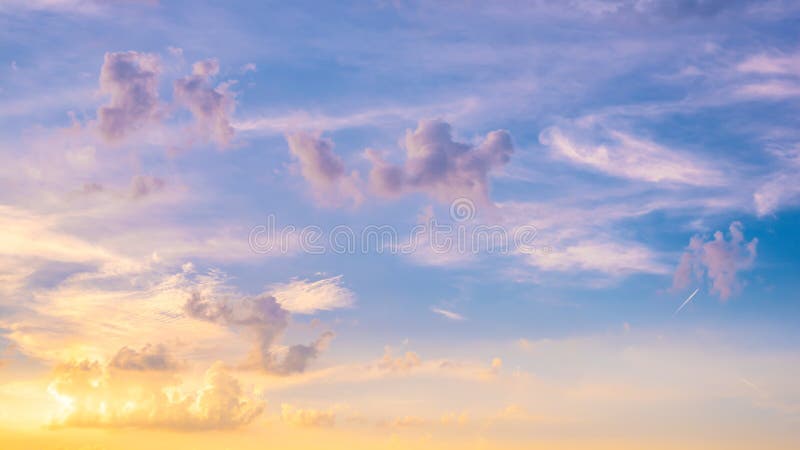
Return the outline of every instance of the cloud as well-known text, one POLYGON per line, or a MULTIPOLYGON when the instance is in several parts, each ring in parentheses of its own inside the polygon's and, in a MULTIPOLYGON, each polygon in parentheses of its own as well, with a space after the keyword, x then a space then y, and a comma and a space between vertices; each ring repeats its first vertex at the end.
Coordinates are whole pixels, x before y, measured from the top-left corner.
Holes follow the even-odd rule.
POLYGON ((796 182, 800 173, 785 170, 774 175, 757 189, 753 196, 757 214, 763 216, 773 213, 781 207, 786 205, 797 204, 800 197, 800 186, 796 182))
POLYGON ((795 75, 800 76, 800 54, 793 54, 789 55, 783 54, 770 54, 760 53, 762 54, 752 55, 737 65, 736 69, 740 72, 773 75, 795 75))
POLYGON ((379 195, 388 196, 395 196, 410 192, 423 192, 440 201, 447 203, 459 197, 466 197, 477 202, 489 202, 489 174, 507 163, 514 150, 510 135, 506 130, 491 131, 482 142, 476 145, 453 141, 451 126, 447 123, 439 120, 422 120, 415 131, 408 130, 405 137, 406 161, 401 165, 396 165, 387 161, 376 151, 368 149, 366 154, 373 164, 369 177, 372 190, 379 195))
POLYGON ((544 270, 553 271, 594 271, 616 276, 620 276, 635 273, 651 273, 660 274, 668 272, 668 268, 658 261, 657 255, 647 247, 635 242, 626 242, 591 240, 584 240, 568 244, 561 248, 556 247, 546 253, 542 252, 530 255, 528 259, 529 263, 544 270))
POLYGON ((736 8, 749 2, 746 0, 682 0, 678 1, 672 0, 656 0, 645 2, 635 2, 634 9, 644 12, 662 15, 667 18, 676 19, 680 19, 696 17, 701 18, 706 18, 715 16, 727 10, 736 8))
POLYGON ((391 347, 386 346, 383 357, 378 361, 377 366, 380 370, 396 373, 405 373, 422 366, 422 361, 417 353, 409 351, 402 355, 397 357, 393 356, 391 347))
POLYGON ((750 83, 742 86, 736 89, 736 93, 742 97, 770 99, 776 100, 800 96, 800 83, 777 80, 769 80, 767 81, 750 83))
POLYGON ((448 319, 456 321, 462 321, 466 318, 457 313, 447 310, 435 307, 431 307, 431 311, 448 319))
POLYGON ((274 354, 270 353, 269 363, 265 366, 266 356, 262 354, 261 364, 267 370, 282 375, 287 375, 297 373, 301 373, 305 371, 310 361, 316 359, 321 352, 327 349, 331 340, 336 336, 332 331, 326 331, 312 343, 308 345, 300 344, 295 344, 286 349, 282 353, 283 357, 280 359, 281 351, 274 354))
POLYGON ((782 207, 797 204, 800 199, 800 186, 795 181, 800 174, 800 146, 796 145, 788 150, 776 150, 770 152, 776 157, 780 169, 768 175, 767 179, 757 188, 753 195, 753 199, 757 214, 761 216, 772 214, 782 207))
POLYGON ((287 140, 291 154, 298 159, 301 174, 310 185, 314 196, 323 205, 337 206, 345 202, 351 202, 356 206, 364 199, 360 189, 360 180, 357 172, 346 173, 345 167, 341 157, 333 152, 333 144, 331 140, 322 138, 319 134, 304 132, 297 132, 287 136, 287 140))
POLYGON ((254 297, 211 297, 195 292, 185 303, 184 310, 189 317, 228 326, 236 327, 248 331, 255 343, 250 355, 243 367, 256 367, 274 374, 285 375, 303 372, 310 361, 316 358, 328 345, 335 335, 329 331, 324 333, 315 341, 308 345, 297 344, 287 348, 278 346, 281 338, 289 323, 289 312, 282 307, 273 296, 265 294, 254 297))
POLYGON ((122 370, 147 371, 167 371, 179 369, 183 365, 170 354, 164 344, 154 345, 147 344, 139 350, 132 349, 126 346, 120 349, 110 362, 108 366, 122 370))
POLYGON ((753 238, 750 242, 745 242, 741 222, 732 222, 729 228, 730 240, 726 240, 722 231, 714 232, 713 240, 707 241, 702 236, 696 235, 691 238, 688 247, 682 256, 673 278, 673 288, 685 288, 691 284, 692 280, 702 281, 706 276, 711 283, 711 292, 719 295, 722 300, 726 300, 741 287, 737 277, 737 273, 752 267, 756 257, 757 238, 753 238))
POLYGON ((126 427, 147 428, 164 428, 184 430, 229 429, 241 427, 253 421, 264 410, 264 403, 245 392, 237 380, 230 375, 222 363, 214 363, 206 370, 202 387, 196 390, 186 392, 174 377, 164 376, 154 378, 117 370, 112 366, 105 366, 97 361, 84 360, 60 365, 54 370, 54 378, 47 391, 63 405, 63 409, 50 425, 54 427, 83 427, 116 428, 126 427))
POLYGON ((210 81, 219 71, 219 64, 214 58, 194 63, 192 75, 174 81, 174 98, 177 103, 188 108, 197 121, 202 134, 206 135, 220 147, 227 147, 234 136, 234 130, 230 123, 230 117, 235 107, 234 94, 228 90, 228 83, 222 83, 215 88, 211 86, 210 81))
POLYGON ((555 155, 566 160, 612 176, 655 183, 677 183, 698 186, 710 186, 722 184, 723 178, 719 172, 710 168, 704 163, 650 141, 638 138, 628 134, 613 130, 602 133, 608 142, 600 144, 590 144, 580 143, 566 134, 558 127, 550 127, 541 132, 539 136, 540 143, 550 148, 555 155))
POLYGON ((326 411, 313 409, 303 409, 286 403, 281 404, 281 420, 294 426, 305 427, 330 427, 334 426, 336 418, 335 412, 331 410, 326 411))
POLYGON ((747 76, 746 81, 734 90, 737 95, 746 99, 778 100, 800 96, 800 54, 788 54, 777 52, 771 52, 749 56, 736 66, 736 71, 747 76))
POLYGON ((158 117, 159 111, 158 79, 161 71, 157 55, 129 51, 127 52, 106 53, 100 75, 100 92, 110 96, 109 103, 98 109, 98 124, 101 135, 107 140, 116 141, 158 117))
POLYGON ((28 10, 37 11, 42 11, 65 12, 92 15, 99 14, 103 9, 103 3, 97 0, 8 0, 0 4, 0 11, 28 10))
POLYGON ((302 280, 293 280, 287 283, 274 284, 269 287, 270 291, 282 308, 293 313, 306 314, 312 314, 318 311, 329 311, 335 309, 352 307, 355 302, 355 293, 342 286, 343 277, 340 275, 316 281, 302 280))
POLYGON ((36 214, 26 210, 10 206, 0 205, 0 225, 4 231, 0 241, 0 256, 5 256, 17 258, 29 258, 33 260, 44 259, 49 261, 95 263, 97 264, 108 263, 132 264, 132 262, 109 251, 103 247, 61 231, 58 222, 53 215, 36 214))
POLYGON ((131 197, 135 199, 143 198, 160 191, 165 187, 165 181, 161 178, 148 175, 137 175, 132 178, 130 189, 131 197))

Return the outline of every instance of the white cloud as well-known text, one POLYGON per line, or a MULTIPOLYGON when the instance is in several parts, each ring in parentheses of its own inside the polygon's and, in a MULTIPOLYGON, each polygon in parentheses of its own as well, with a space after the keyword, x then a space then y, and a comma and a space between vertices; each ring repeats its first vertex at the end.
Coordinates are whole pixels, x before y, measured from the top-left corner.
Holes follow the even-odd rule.
POLYGON ((336 309, 353 307, 357 298, 354 293, 342 285, 344 276, 340 275, 315 281, 303 280, 299 279, 284 283, 273 284, 267 288, 282 307, 288 311, 300 314, 312 314, 319 311, 328 311, 336 309))
POLYGON ((158 378, 121 372, 112 367, 103 365, 96 361, 85 360, 58 365, 48 391, 65 406, 50 425, 54 427, 133 428, 165 428, 182 430, 225 429, 237 428, 248 424, 261 414, 265 403, 244 390, 236 378, 230 375, 224 365, 219 362, 212 364, 205 373, 202 388, 186 392, 175 379, 167 374, 158 378))
POLYGON ((558 127, 551 127, 541 132, 539 138, 540 143, 552 149, 557 156, 572 162, 613 176, 656 183, 677 183, 698 186, 712 186, 722 184, 724 180, 720 172, 697 159, 647 140, 635 137, 629 134, 613 130, 606 132, 605 143, 583 143, 569 136, 558 127))
POLYGON ((637 242, 590 240, 582 240, 560 247, 556 247, 547 252, 541 252, 528 256, 528 263, 543 270, 554 271, 593 271, 615 276, 620 276, 635 273, 645 273, 664 274, 669 272, 669 268, 659 261, 659 256, 647 247, 637 242))
POLYGON ((800 54, 778 54, 780 53, 768 54, 764 53, 750 56, 736 66, 738 72, 774 75, 783 75, 787 74, 800 75, 800 54))
POLYGON ((436 307, 431 307, 431 311, 448 319, 456 321, 462 321, 466 319, 462 315, 455 312, 440 308, 436 307))
POLYGON ((749 98, 756 98, 773 99, 775 100, 800 96, 800 83, 778 80, 768 80, 770 81, 756 82, 745 84, 737 88, 736 92, 739 96, 749 98))
POLYGON ((800 172, 783 171, 773 175, 763 184, 757 189, 753 196, 756 211, 759 216, 763 216, 774 213, 779 209, 784 206, 796 204, 800 201, 800 184, 796 182, 800 176, 800 172))

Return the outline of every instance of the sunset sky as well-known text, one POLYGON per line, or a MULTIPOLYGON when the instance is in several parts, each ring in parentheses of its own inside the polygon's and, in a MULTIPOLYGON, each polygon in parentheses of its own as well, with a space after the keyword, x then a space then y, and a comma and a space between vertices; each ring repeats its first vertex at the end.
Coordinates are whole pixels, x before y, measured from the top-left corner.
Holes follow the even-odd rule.
POLYGON ((800 3, 793 1, 656 0, 275 2, 271 1, 0 0, 0 449, 14 449, 780 449, 800 449, 800 3))

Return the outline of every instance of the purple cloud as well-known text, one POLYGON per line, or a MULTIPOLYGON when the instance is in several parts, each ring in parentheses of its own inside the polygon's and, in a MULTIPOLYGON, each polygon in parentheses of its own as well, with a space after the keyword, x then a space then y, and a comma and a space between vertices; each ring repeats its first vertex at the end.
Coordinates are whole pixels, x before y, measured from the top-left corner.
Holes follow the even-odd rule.
POLYGON ((114 141, 121 139, 130 132, 141 127, 158 116, 159 112, 158 79, 161 72, 157 55, 129 51, 127 52, 106 53, 100 75, 100 91, 110 96, 110 102, 98 109, 98 122, 100 131, 105 140, 114 141))
POLYGON ((347 173, 343 162, 340 156, 334 153, 332 140, 322 138, 319 134, 304 132, 298 132, 287 136, 287 140, 291 154, 297 158, 302 176, 308 181, 317 200, 324 204, 335 206, 349 200, 358 205, 363 200, 363 196, 359 187, 360 181, 357 172, 347 173))
POLYGON ((137 175, 132 178, 130 191, 133 199, 139 199, 160 191, 164 188, 165 182, 162 178, 146 175, 137 175))
POLYGON ((488 176, 491 171, 505 165, 509 160, 513 150, 510 134, 504 130, 491 131, 480 144, 474 145, 453 141, 451 127, 448 123, 438 120, 424 120, 419 122, 417 129, 406 133, 405 146, 407 154, 406 161, 400 166, 388 162, 374 150, 367 150, 367 157, 374 163, 369 177, 372 190, 379 195, 388 196, 395 196, 410 192, 424 192, 442 202, 449 202, 458 197, 468 197, 476 201, 489 202, 489 187, 488 176))
POLYGON ((219 63, 213 59, 196 62, 193 66, 193 71, 192 75, 176 80, 174 84, 174 95, 175 101, 189 110, 198 122, 204 133, 220 147, 227 147, 234 135, 234 130, 230 123, 230 117, 235 107, 234 94, 227 90, 228 84, 223 83, 214 88, 209 81, 219 72, 219 63))
POLYGON ((324 333, 316 340, 309 345, 297 344, 282 350, 278 344, 289 323, 290 313, 282 307, 272 295, 265 295, 235 299, 211 298, 195 293, 185 303, 184 310, 189 317, 234 327, 238 327, 248 331, 255 340, 255 345, 245 367, 256 367, 268 372, 282 375, 303 372, 310 361, 316 358, 328 345, 334 334, 329 331, 324 333))

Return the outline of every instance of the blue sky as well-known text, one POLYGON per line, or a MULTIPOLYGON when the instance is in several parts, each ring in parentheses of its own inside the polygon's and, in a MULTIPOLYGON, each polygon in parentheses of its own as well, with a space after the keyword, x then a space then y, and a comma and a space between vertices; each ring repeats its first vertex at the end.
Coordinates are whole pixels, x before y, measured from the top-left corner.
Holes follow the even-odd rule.
MULTIPOLYGON (((635 447, 642 432, 663 436, 663 448, 690 448, 709 436, 684 426, 684 442, 666 437, 678 411, 694 407, 699 421, 716 412, 719 430, 728 426, 725 403, 756 422, 740 439, 790 448, 800 437, 790 426, 798 420, 800 392, 782 370, 797 361, 800 177, 800 50, 797 43, 800 6, 788 1, 663 0, 465 3, 459 2, 240 2, 13 0, 0 4, 0 209, 6 235, 0 257, 0 333, 6 344, 0 398, 10 405, 73 399, 73 410, 52 410, 51 425, 106 428, 141 426, 121 411, 113 421, 94 411, 93 396, 60 390, 50 371, 71 361, 95 361, 112 380, 129 348, 144 361, 183 361, 169 367, 187 386, 222 368, 269 402, 251 415, 234 411, 224 427, 187 415, 188 427, 255 429, 274 422, 331 425, 361 434, 356 416, 378 426, 418 424, 398 432, 402 440, 431 435, 435 445, 461 445, 451 432, 430 424, 438 410, 488 423, 477 437, 497 447, 541 443, 581 449, 581 441, 635 447), (247 240, 270 216, 283 226, 320 228, 390 226, 403 238, 430 220, 452 225, 502 227, 508 235, 526 227, 536 230, 533 254, 513 245, 507 252, 370 252, 309 254, 292 235, 289 253, 255 253, 247 240), (635 431, 612 438, 597 429, 623 425, 603 419, 604 405, 571 404, 575 397, 609 387, 602 380, 616 380, 624 386, 602 398, 623 417, 639 417, 626 396, 656 398, 645 410, 664 408, 665 417, 646 417, 635 431), (506 436, 493 411, 502 410, 524 423, 538 417, 569 417, 587 426, 542 428, 539 436, 517 429, 506 436), (564 397, 514 396, 520 379, 563 381, 564 397), (351 393, 337 394, 337 383, 359 383, 358 372, 374 373, 362 386, 387 402, 382 408, 351 393), (656 373, 684 399, 659 392, 645 378, 656 373), (469 203, 470 221, 457 221, 450 207, 459 200, 469 203), (709 352, 708 371, 686 374, 682 365, 701 360, 709 352), (13 393, 21 379, 30 378, 30 399, 13 393), (426 404, 425 392, 447 391, 439 401, 426 404), (698 292, 680 313, 675 311, 696 288, 698 292), (405 399, 420 409, 409 413, 405 399)), ((723 449, 727 441, 714 434, 711 442, 723 449)), ((3 429, 23 425, 8 419, 3 429)))

